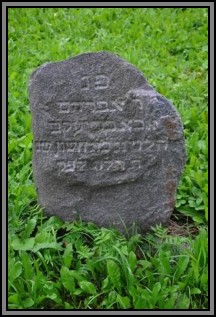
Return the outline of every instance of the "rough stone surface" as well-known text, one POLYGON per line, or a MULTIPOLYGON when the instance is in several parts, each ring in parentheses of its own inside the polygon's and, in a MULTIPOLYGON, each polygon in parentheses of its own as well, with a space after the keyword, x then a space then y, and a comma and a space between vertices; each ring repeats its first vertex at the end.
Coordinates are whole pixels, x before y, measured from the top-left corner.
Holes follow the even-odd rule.
POLYGON ((176 191, 179 177, 183 169, 186 159, 182 124, 179 116, 173 105, 164 97, 155 91, 148 83, 141 72, 124 60, 107 52, 81 54, 66 61, 44 64, 31 75, 29 87, 34 140, 33 153, 33 172, 38 194, 38 199, 48 215, 56 215, 65 220, 80 219, 93 222, 100 226, 115 227, 124 232, 125 225, 129 229, 135 222, 139 231, 143 231, 158 223, 165 223, 169 218, 174 208, 176 191))

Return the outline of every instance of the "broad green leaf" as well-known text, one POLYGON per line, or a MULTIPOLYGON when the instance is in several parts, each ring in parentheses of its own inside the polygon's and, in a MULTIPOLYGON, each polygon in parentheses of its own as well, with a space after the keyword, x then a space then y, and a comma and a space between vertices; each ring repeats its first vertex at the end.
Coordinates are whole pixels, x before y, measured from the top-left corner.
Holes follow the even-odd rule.
POLYGON ((10 154, 13 150, 14 149, 16 148, 17 144, 16 140, 11 140, 8 145, 8 154, 10 154))
POLYGON ((22 263, 19 261, 15 263, 13 262, 15 261, 10 261, 8 267, 8 278, 10 283, 13 283, 15 279, 16 280, 21 274, 22 272, 22 263))
POLYGON ((71 295, 73 295, 75 290, 75 283, 74 278, 71 273, 69 269, 67 267, 63 266, 60 271, 61 280, 64 287, 69 291, 71 295))
POLYGON ((208 288, 208 268, 205 268, 203 273, 201 274, 200 279, 200 286, 205 290, 209 289, 208 288))
POLYGON ((96 289, 93 283, 92 283, 88 281, 81 281, 79 284, 81 289, 85 292, 89 294, 95 295, 97 294, 96 289))
POLYGON ((30 291, 31 287, 31 285, 27 282, 33 279, 34 272, 33 271, 31 259, 29 254, 28 253, 23 251, 20 256, 20 257, 22 261, 22 265, 23 267, 25 280, 28 286, 28 290, 30 291))
MULTIPOLYGON (((55 293, 53 293, 46 296, 46 297, 51 299, 55 301, 57 298, 57 294, 55 293)), ((58 301, 57 300, 57 302, 58 302, 58 301)))
POLYGON ((150 261, 146 260, 139 260, 138 259, 137 264, 142 265, 143 269, 145 270, 147 268, 151 268, 152 267, 152 263, 150 261))
POLYGON ((108 259, 107 262, 107 268, 108 274, 112 283, 113 283, 114 287, 119 288, 120 288, 121 284, 121 276, 119 267, 115 261, 110 259, 108 259))
POLYGON ((42 243, 36 243, 33 249, 32 248, 32 252, 37 252, 42 249, 47 249, 52 248, 50 249, 60 250, 62 249, 60 245, 56 242, 47 242, 42 243))
POLYGON ((109 283, 109 278, 107 277, 103 280, 102 285, 102 290, 106 289, 109 283))
POLYGON ((114 290, 113 290, 109 292, 108 296, 108 300, 109 304, 112 304, 116 302, 117 294, 118 293, 114 290))
POLYGON ((199 205, 202 203, 203 199, 204 198, 200 197, 196 199, 196 204, 199 205))
POLYGON ((156 299, 161 289, 161 283, 160 282, 156 282, 153 288, 152 292, 152 296, 155 300, 156 299))
MULTIPOLYGON (((197 222, 199 224, 204 223, 204 221, 201 217, 197 216, 196 216, 194 217, 193 218, 194 222, 197 222)), ((194 208, 197 210, 198 210, 199 206, 198 208, 194 208)))
POLYGON ((208 220, 208 207, 205 207, 205 218, 207 222, 208 220))
POLYGON ((57 229, 61 228, 62 224, 63 226, 63 221, 59 218, 55 216, 50 217, 46 222, 45 222, 40 226, 40 230, 42 231, 46 230, 44 231, 52 231, 53 229, 57 229))
POLYGON ((26 189, 26 193, 29 197, 36 198, 36 194, 37 196, 35 188, 32 184, 30 187, 29 185, 26 189))
POLYGON ((170 274, 171 270, 170 263, 168 256, 166 255, 161 254, 160 257, 160 262, 163 270, 165 274, 170 274))
POLYGON ((120 308, 126 309, 130 308, 130 299, 126 296, 122 296, 119 294, 118 293, 116 300, 120 305, 120 308))
POLYGON ((78 295, 78 297, 81 293, 82 295, 82 291, 83 292, 81 288, 79 288, 74 291, 74 295, 78 295))
POLYGON ((129 287, 129 293, 132 297, 133 299, 133 303, 135 303, 136 299, 139 295, 136 288, 132 285, 129 287))
POLYGON ((53 242, 54 240, 54 235, 48 232, 53 230, 53 226, 50 226, 50 230, 48 231, 48 228, 41 229, 40 227, 40 230, 36 236, 35 237, 35 243, 40 244, 38 243, 42 243, 53 242))
POLYGON ((70 270, 72 276, 79 282, 83 281, 84 279, 85 281, 85 276, 87 273, 82 271, 72 270, 70 270))
POLYGON ((134 272, 135 268, 136 268, 137 260, 135 253, 132 251, 131 250, 128 257, 128 261, 132 272, 134 272))
POLYGON ((186 282, 183 283, 183 282, 178 281, 179 290, 182 291, 184 288, 185 290, 186 285, 187 286, 186 282))
POLYGON ((197 284, 199 282, 200 274, 199 265, 197 260, 192 259, 191 262, 192 270, 194 278, 197 284))
POLYGON ((170 293, 170 295, 168 296, 171 296, 167 298, 169 299, 165 301, 163 299, 164 303, 163 308, 166 309, 175 309, 175 303, 178 297, 178 293, 176 292, 172 293, 170 293))
POLYGON ((176 306, 175 309, 189 309, 190 304, 190 300, 186 294, 184 293, 182 294, 180 294, 177 300, 176 306))
POLYGON ((146 300, 142 297, 137 297, 137 298, 134 304, 134 308, 137 309, 144 309, 148 308, 148 304, 146 300))
POLYGON ((120 250, 122 254, 123 254, 127 256, 128 256, 128 246, 127 245, 123 245, 120 250))
POLYGON ((193 288, 190 290, 190 294, 193 295, 197 294, 201 294, 201 290, 197 288, 193 288))
POLYGON ((14 295, 10 295, 8 298, 8 302, 10 303, 17 304, 18 307, 19 303, 19 295, 17 294, 12 294, 14 295))
POLYGON ((69 268, 70 268, 72 260, 73 253, 71 252, 73 252, 72 249, 72 245, 70 242, 66 247, 65 251, 64 252, 63 257, 64 265, 69 268))
POLYGON ((200 230, 200 232, 198 236, 196 238, 193 245, 194 247, 194 255, 197 260, 198 260, 200 268, 201 267, 205 267, 208 259, 208 242, 207 231, 203 230, 200 230))
POLYGON ((178 208, 178 212, 179 211, 188 216, 192 217, 196 217, 197 215, 197 211, 195 209, 185 206, 180 206, 182 207, 178 208))
POLYGON ((32 250, 35 243, 35 239, 34 238, 30 238, 23 240, 21 240, 17 238, 13 240, 11 245, 14 250, 23 251, 32 250))
POLYGON ((34 302, 32 298, 28 298, 24 300, 23 301, 23 307, 25 308, 29 308, 33 306, 34 304, 34 302))
POLYGON ((177 268, 174 274, 176 282, 177 281, 178 281, 186 270, 188 266, 190 260, 189 256, 185 255, 182 255, 179 259, 177 264, 177 268))

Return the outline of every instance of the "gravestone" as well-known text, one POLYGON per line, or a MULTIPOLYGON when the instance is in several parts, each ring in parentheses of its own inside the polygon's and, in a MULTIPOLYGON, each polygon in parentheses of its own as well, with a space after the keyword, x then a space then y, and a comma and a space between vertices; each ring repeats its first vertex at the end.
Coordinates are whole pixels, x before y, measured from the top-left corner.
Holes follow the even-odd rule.
POLYGON ((33 138, 33 173, 38 195, 38 200, 48 215, 56 215, 65 220, 73 220, 80 219, 92 222, 100 226, 109 227, 115 227, 121 231, 136 223, 138 231, 144 231, 153 225, 160 223, 166 223, 174 209, 176 191, 179 177, 183 169, 186 159, 182 124, 179 116, 173 105, 164 97, 155 91, 148 83, 141 72, 124 60, 108 52, 82 54, 64 61, 44 64, 33 72, 30 79, 29 89, 32 114, 33 138))

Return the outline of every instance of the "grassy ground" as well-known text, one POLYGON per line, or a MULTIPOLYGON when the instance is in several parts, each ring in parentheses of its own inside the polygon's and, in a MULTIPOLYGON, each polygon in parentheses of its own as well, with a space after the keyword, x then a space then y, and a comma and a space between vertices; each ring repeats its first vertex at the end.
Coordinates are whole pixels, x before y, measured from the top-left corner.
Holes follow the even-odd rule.
POLYGON ((208 252, 207 248, 208 192, 208 141, 208 84, 207 70, 208 66, 207 9, 137 9, 70 9, 38 8, 24 9, 10 8, 8 19, 8 138, 9 221, 8 256, 9 279, 8 302, 9 308, 19 309, 23 308, 100 309, 136 308, 143 309, 204 309, 208 307, 208 252), (115 231, 96 227, 92 224, 74 223, 64 223, 56 218, 47 219, 36 205, 36 194, 32 176, 31 156, 32 152, 31 116, 27 88, 30 73, 44 62, 62 60, 83 52, 106 50, 120 55, 142 71, 150 83, 161 93, 171 100, 178 110, 183 120, 188 158, 186 167, 178 187, 176 207, 178 215, 172 218, 169 228, 156 227, 152 233, 142 237, 137 234, 131 237, 124 237, 115 231))

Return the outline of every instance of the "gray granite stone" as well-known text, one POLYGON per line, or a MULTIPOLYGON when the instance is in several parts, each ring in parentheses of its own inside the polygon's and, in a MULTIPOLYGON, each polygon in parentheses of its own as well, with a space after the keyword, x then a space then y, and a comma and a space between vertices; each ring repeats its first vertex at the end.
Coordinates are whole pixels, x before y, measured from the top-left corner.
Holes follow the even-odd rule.
POLYGON ((38 200, 48 215, 56 215, 65 220, 80 219, 93 222, 100 226, 111 227, 124 231, 124 226, 130 228, 135 222, 139 231, 144 231, 152 225, 167 222, 174 208, 177 185, 186 160, 183 129, 180 117, 175 108, 167 99, 155 91, 148 83, 143 74, 130 64, 117 56, 107 52, 82 54, 65 61, 53 63, 46 63, 34 71, 31 76, 29 86, 34 141, 33 150, 33 172, 38 194, 38 200))

